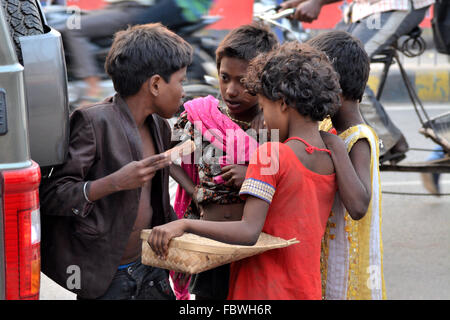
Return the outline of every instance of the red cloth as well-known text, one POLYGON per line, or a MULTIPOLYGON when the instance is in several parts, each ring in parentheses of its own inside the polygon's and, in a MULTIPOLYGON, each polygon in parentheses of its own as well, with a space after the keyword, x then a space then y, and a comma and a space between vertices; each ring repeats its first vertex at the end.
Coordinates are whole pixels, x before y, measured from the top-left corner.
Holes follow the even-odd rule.
POLYGON ((335 134, 333 135, 338 135, 336 130, 334 127, 330 129, 329 132, 330 133, 335 134))
POLYGON ((271 300, 284 299, 321 299, 321 285, 320 260, 321 242, 337 189, 335 174, 327 175, 320 175, 304 167, 290 147, 281 143, 267 143, 262 146, 254 153, 246 174, 246 180, 241 190, 241 196, 253 195, 269 202, 272 189, 273 196, 262 231, 268 234, 286 239, 295 238, 301 242, 285 248, 271 250, 236 262, 231 264, 230 285, 228 299, 236 300, 249 299, 271 300), (265 175, 267 169, 272 166, 275 170, 270 175, 265 175))
MULTIPOLYGON (((200 97, 189 101, 184 104, 188 119, 202 135, 202 136, 217 148, 226 154, 220 158, 221 166, 233 164, 244 164, 248 163, 251 156, 258 146, 258 142, 250 136, 228 117, 218 109, 219 101, 210 95, 206 97, 200 97)), ((179 219, 183 216, 190 203, 191 199, 184 189, 179 185, 177 191, 174 205, 174 209, 179 219)), ((194 161, 194 156, 191 154, 191 160, 189 164, 182 162, 181 166, 197 186, 200 183, 198 169, 194 161)), ((219 175, 214 178, 214 182, 218 184, 224 183, 222 176, 219 175)))
POLYGON ((184 104, 185 109, 187 113, 188 119, 202 135, 202 136, 218 149, 223 151, 225 154, 219 161, 222 167, 233 164, 244 164, 248 163, 251 156, 258 146, 258 142, 250 136, 237 124, 219 110, 219 101, 210 95, 206 97, 200 97, 189 101, 184 104))

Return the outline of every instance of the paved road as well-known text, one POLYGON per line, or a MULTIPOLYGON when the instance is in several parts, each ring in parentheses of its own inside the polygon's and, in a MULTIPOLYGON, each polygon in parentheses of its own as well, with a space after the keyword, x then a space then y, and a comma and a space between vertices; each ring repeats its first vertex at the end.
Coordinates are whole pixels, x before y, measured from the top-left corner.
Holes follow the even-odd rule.
MULTIPOLYGON (((383 194, 383 217, 382 226, 384 250, 384 270, 388 299, 450 299, 450 197, 439 198, 432 196, 404 196, 383 194)), ((411 147, 422 148, 431 148, 433 144, 416 132, 420 126, 414 111, 407 106, 389 105, 388 110, 394 121, 406 135, 411 147)), ((387 191, 425 193, 418 173, 404 173, 382 172, 382 190, 387 191)), ((74 295, 60 287, 43 275, 41 289, 41 299, 75 299, 74 295)), ((423 152, 411 151, 406 161, 417 161, 424 160, 428 154, 423 152)), ((431 116, 450 110, 450 106, 437 105, 429 107, 431 116)), ((441 176, 443 192, 450 193, 450 174, 441 176)))
MULTIPOLYGON (((383 210, 382 230, 383 234, 384 256, 384 273, 388 299, 450 299, 450 197, 418 196, 404 196, 383 194, 382 206, 383 210)), ((417 132, 420 124, 412 108, 401 106, 391 106, 388 111, 394 121, 405 134, 411 147, 420 148, 430 148, 432 143, 417 132)), ((381 172, 382 190, 400 192, 426 193, 418 173, 381 172)), ((409 151, 406 161, 424 161, 429 153, 416 151, 409 151)), ((450 105, 430 106, 430 117, 450 110, 450 105)), ((442 193, 450 193, 450 174, 441 175, 442 193)))

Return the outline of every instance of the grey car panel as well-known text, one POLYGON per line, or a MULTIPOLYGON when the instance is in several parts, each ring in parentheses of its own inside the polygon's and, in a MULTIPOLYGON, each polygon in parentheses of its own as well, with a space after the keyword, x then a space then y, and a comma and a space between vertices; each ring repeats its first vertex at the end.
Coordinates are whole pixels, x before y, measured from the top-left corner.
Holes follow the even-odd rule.
MULTIPOLYGON (((5 258, 4 251, 4 239, 1 235, 0 238, 0 300, 4 300, 5 298, 5 265, 4 256, 5 258)), ((3 209, 1 205, 0 206, 0 235, 3 231, 3 209)), ((3 188, 2 184, 3 182, 1 176, 0 177, 0 190, 3 188)), ((0 192, 0 203, 4 202, 3 201, 2 197, 3 197, 2 193, 0 192)))
MULTIPOLYGON (((27 36, 20 39, 24 63, 23 65, 18 62, 15 45, 10 36, 10 27, 5 18, 2 5, 0 2, 0 89, 4 111, 0 116, 4 116, 3 130, 0 136, 0 300, 5 299, 5 273, 7 269, 5 264, 3 228, 3 190, 2 171, 6 170, 27 168, 32 165, 31 158, 42 166, 55 165, 64 161, 68 144, 68 102, 66 70, 63 48, 60 34, 44 25, 44 34, 37 36, 27 36)), ((22 19, 21 24, 28 22, 22 19)))
POLYGON ((67 76, 63 46, 60 33, 53 28, 48 33, 20 38, 23 60, 25 69, 24 74, 27 102, 31 158, 41 166, 50 166, 63 163, 67 154, 69 134, 68 120, 69 116, 69 107, 67 87, 67 76))
MULTIPOLYGON (((29 159, 29 154, 27 124, 26 110, 23 79, 23 67, 18 63, 14 48, 9 34, 9 30, 4 18, 2 5, 0 5, 0 87, 4 95, 5 113, 7 119, 3 119, 8 129, 5 134, 0 136, 0 171, 4 169, 9 169, 14 166, 30 164, 29 159)), ((0 298, 2 301, 5 297, 5 270, 3 228, 3 206, 0 206, 0 298)), ((3 189, 3 182, 0 174, 0 191, 4 190, 3 189)), ((3 194, 0 192, 0 203, 3 203, 3 194)))
POLYGON ((28 130, 27 115, 24 92, 23 67, 18 63, 14 48, 8 30, 9 30, 3 17, 3 9, 0 5, 0 14, 2 15, 0 21, 0 37, 2 45, 0 47, 0 87, 6 94, 6 119, 8 130, 5 135, 0 136, 0 170, 23 165, 25 167, 30 165, 30 157, 28 135, 28 130))

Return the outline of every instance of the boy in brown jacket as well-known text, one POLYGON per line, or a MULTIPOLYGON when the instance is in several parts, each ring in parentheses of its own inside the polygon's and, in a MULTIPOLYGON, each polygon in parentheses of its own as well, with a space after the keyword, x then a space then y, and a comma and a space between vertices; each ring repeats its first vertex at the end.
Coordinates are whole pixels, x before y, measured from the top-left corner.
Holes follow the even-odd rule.
POLYGON ((162 153, 170 147, 171 131, 166 119, 170 118, 177 112, 184 94, 182 84, 186 74, 186 67, 192 62, 192 48, 186 41, 159 24, 149 24, 132 27, 117 33, 105 64, 105 69, 112 79, 117 94, 101 103, 78 109, 71 115, 69 148, 67 160, 63 165, 57 166, 41 186, 42 238, 42 271, 62 286, 76 293, 80 299, 176 299, 169 285, 168 271, 140 264, 141 248, 140 231, 177 219, 170 205, 168 183, 170 159, 162 153))

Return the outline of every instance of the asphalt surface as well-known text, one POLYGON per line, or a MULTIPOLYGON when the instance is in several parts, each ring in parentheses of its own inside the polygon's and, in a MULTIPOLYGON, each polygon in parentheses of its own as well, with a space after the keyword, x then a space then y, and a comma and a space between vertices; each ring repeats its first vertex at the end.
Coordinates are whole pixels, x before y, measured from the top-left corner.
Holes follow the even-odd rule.
MULTIPOLYGON (((388 299, 450 299, 450 197, 392 195, 383 193, 382 198, 382 232, 384 251, 384 273, 388 299)), ((403 132, 412 148, 433 148, 433 142, 419 134, 420 123, 413 109, 404 105, 402 106, 390 106, 387 110, 393 120, 403 132)), ((387 191, 411 193, 428 193, 422 185, 420 173, 381 172, 382 191, 387 191)), ((421 161, 426 160, 429 152, 415 151, 409 151, 405 162, 421 161)), ((431 117, 446 112, 450 112, 450 105, 442 105, 426 106, 431 117)), ((441 180, 441 193, 450 193, 450 174, 443 174, 441 180)))
MULTIPOLYGON (((382 222, 382 235, 384 250, 384 273, 388 299, 396 300, 401 299, 429 299, 433 300, 450 299, 450 197, 394 195, 384 193, 382 200, 383 217, 382 222)), ((411 147, 431 149, 434 145, 432 141, 425 138, 418 133, 420 123, 413 109, 407 105, 391 105, 386 105, 389 114, 405 135, 411 147)), ((389 191, 411 193, 427 193, 422 184, 420 175, 415 173, 381 172, 382 191, 389 191)), ((42 274, 40 300, 58 300, 75 299, 75 295, 57 285, 51 280, 42 274)), ((431 116, 450 111, 450 105, 427 105, 427 110, 431 116)), ((421 161, 426 159, 428 152, 410 151, 405 161, 421 161)), ((450 193, 450 174, 443 174, 441 178, 442 193, 450 193)))

